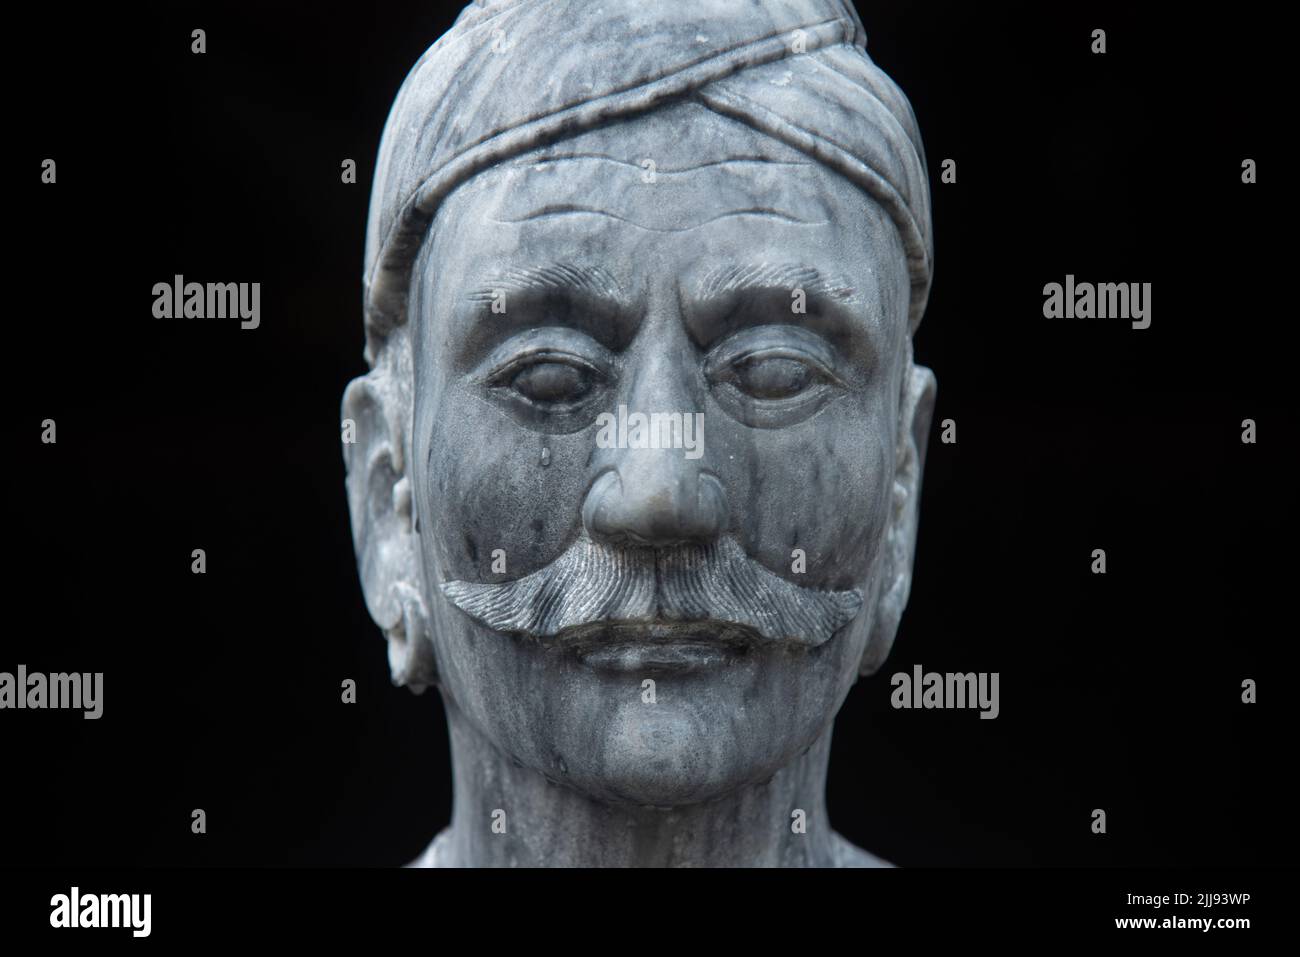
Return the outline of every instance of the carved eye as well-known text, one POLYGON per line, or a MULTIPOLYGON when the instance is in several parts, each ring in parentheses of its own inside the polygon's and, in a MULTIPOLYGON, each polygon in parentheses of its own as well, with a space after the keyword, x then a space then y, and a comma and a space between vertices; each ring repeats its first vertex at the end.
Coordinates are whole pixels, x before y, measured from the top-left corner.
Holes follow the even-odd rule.
POLYGON ((592 388, 594 376, 590 370, 572 363, 550 359, 531 363, 519 370, 510 381, 509 386, 526 399, 543 405, 571 403, 582 399, 592 388))
POLYGON ((618 358, 595 340, 576 329, 554 326, 543 326, 523 330, 496 346, 466 378, 466 384, 525 429, 552 434, 568 434, 587 427, 595 416, 601 401, 608 393, 619 372, 618 358))
POLYGON ((756 399, 784 399, 799 395, 817 378, 814 370, 807 363, 784 355, 766 356, 758 355, 741 360, 733 365, 734 382, 741 391, 756 399))
POLYGON ((724 411, 742 423, 757 428, 779 428, 803 422, 845 392, 848 387, 836 371, 836 353, 823 338, 798 328, 781 326, 762 326, 742 330, 717 345, 705 359, 703 374, 713 395, 724 411))

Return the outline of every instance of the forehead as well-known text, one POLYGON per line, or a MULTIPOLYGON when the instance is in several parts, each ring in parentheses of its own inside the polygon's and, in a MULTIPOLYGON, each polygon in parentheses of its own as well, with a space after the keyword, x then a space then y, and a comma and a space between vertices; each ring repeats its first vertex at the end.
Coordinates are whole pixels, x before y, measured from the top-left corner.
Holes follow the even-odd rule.
POLYGON ((425 251, 439 281, 474 283, 507 272, 556 263, 599 265, 622 288, 637 296, 655 285, 674 284, 681 290, 706 286, 717 271, 763 264, 815 270, 825 276, 848 276, 858 296, 893 314, 900 294, 906 312, 906 261, 896 229, 886 213, 857 187, 801 152, 689 100, 567 139, 477 175, 448 196, 436 218, 425 251))
POLYGON ((621 216, 647 232, 690 233, 726 214, 769 214, 776 219, 824 222, 830 213, 824 171, 809 157, 742 124, 716 114, 696 104, 684 103, 636 119, 595 130, 498 168, 479 180, 475 206, 504 223, 521 223, 564 202, 575 210, 598 209, 621 216))

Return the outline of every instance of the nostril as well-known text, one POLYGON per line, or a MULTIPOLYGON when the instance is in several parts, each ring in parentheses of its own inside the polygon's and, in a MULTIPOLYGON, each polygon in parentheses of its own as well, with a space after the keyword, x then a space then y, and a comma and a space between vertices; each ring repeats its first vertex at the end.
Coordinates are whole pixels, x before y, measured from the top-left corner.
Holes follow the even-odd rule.
POLYGON ((619 534, 618 530, 612 526, 611 508, 622 496, 622 485, 621 478, 616 470, 610 469, 599 476, 593 484, 587 495, 582 511, 583 524, 591 538, 613 543, 619 534))

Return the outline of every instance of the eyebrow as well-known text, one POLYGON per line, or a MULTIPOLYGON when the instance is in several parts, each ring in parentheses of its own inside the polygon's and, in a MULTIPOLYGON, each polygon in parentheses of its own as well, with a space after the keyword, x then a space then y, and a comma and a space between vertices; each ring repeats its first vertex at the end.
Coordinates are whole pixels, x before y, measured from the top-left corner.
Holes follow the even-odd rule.
POLYGON ((852 281, 842 274, 799 263, 734 262, 719 264, 706 272, 691 290, 693 301, 682 303, 688 329, 700 347, 707 347, 746 326, 775 323, 796 325, 821 335, 838 348, 851 349, 855 340, 869 322, 869 312, 862 311, 863 297, 852 281), (805 312, 792 314, 791 305, 796 289, 804 294, 805 312))
POLYGON ((532 267, 518 267, 510 269, 470 292, 468 298, 475 302, 493 301, 501 291, 528 291, 582 293, 622 306, 628 305, 627 296, 618 282, 609 272, 600 267, 562 263, 553 263, 532 267))
POLYGON ((845 303, 857 297, 857 290, 847 278, 837 274, 828 274, 811 265, 752 263, 748 264, 724 264, 713 268, 702 277, 698 285, 698 298, 705 301, 734 293, 755 290, 776 290, 788 293, 799 288, 807 295, 845 303))
POLYGON ((637 311, 635 303, 615 277, 601 266, 554 262, 539 265, 510 267, 474 287, 467 295, 468 301, 485 305, 504 295, 506 302, 505 315, 495 315, 484 308, 484 325, 489 328, 520 328, 543 323, 574 328, 584 332, 608 348, 619 349, 628 343, 635 331, 637 311))

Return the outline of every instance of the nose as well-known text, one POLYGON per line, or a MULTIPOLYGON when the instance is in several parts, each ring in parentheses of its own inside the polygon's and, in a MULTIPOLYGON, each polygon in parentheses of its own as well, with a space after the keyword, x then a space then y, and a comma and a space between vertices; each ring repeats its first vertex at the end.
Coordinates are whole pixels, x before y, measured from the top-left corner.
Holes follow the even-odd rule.
POLYGON ((689 371, 698 360, 677 310, 675 291, 651 289, 641 348, 629 350, 624 393, 619 397, 618 414, 620 422, 628 410, 648 417, 649 430, 636 441, 619 426, 617 442, 600 446, 590 462, 595 478, 582 505, 582 519, 588 535, 596 541, 614 545, 666 548, 687 544, 708 545, 726 530, 729 509, 720 479, 705 464, 703 398, 689 371), (693 432, 694 442, 685 441, 693 432))
POLYGON ((717 539, 725 527, 727 512, 725 492, 717 477, 699 466, 697 461, 684 458, 681 449, 620 449, 620 457, 600 474, 591 487, 583 506, 583 522, 588 533, 594 540, 616 545, 636 545, 663 548, 686 544, 707 544, 717 539))

